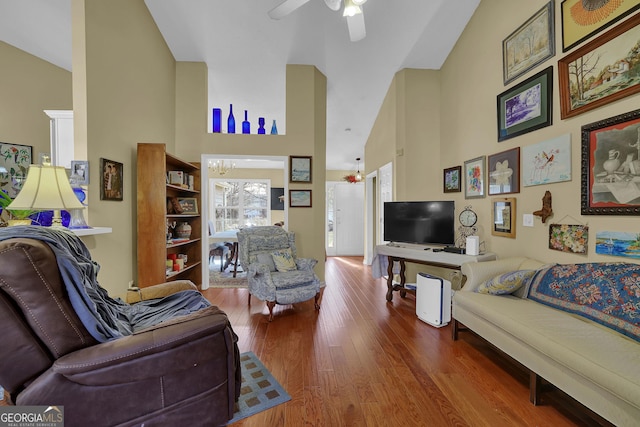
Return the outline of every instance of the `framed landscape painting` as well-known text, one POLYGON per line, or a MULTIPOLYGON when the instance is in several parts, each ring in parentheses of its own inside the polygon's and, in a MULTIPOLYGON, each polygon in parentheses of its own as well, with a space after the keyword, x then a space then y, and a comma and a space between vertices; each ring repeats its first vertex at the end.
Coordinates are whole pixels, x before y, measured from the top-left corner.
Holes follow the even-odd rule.
POLYGON ((503 76, 505 85, 549 58, 553 57, 555 53, 554 20, 554 2, 551 1, 532 16, 505 39, 502 44, 503 56, 503 76))
POLYGON ((498 142, 503 141, 548 126, 552 125, 552 98, 553 76, 553 67, 551 66, 497 96, 497 106, 498 142))
POLYGON ((636 15, 610 30, 558 61, 558 65, 561 114, 562 119, 572 117, 594 109, 639 92, 640 88, 640 74, 638 70, 638 63, 640 59, 640 50, 637 45, 640 38, 640 15, 636 15))
POLYGON ((290 180, 291 183, 312 183, 312 156, 289 156, 290 180))
POLYGON ((640 8, 640 0, 590 1, 586 2, 582 0, 563 0, 561 6, 562 40, 562 51, 566 52, 574 47, 620 20, 640 8))

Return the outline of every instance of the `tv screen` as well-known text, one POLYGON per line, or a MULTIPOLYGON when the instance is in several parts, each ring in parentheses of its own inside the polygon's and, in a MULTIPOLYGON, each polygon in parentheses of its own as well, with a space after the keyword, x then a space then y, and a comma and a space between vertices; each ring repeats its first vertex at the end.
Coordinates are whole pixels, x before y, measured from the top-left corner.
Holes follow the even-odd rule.
POLYGON ((423 244, 453 245, 455 241, 454 225, 455 221, 454 213, 455 209, 454 201, 408 201, 404 202, 384 202, 384 241, 423 244))

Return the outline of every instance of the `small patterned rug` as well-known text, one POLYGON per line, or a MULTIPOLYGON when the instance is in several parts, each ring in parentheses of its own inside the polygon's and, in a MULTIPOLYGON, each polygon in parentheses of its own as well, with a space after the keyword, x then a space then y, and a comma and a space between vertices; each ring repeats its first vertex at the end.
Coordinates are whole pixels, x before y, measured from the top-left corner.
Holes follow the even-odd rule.
POLYGON ((290 400, 290 396, 274 378, 255 355, 252 351, 241 354, 240 358, 242 373, 242 378, 241 393, 238 401, 236 405, 234 416, 227 425, 233 424, 235 422, 290 400))
POLYGON ((209 286, 212 288, 247 288, 248 285, 246 277, 246 273, 242 271, 238 271, 235 278, 233 276, 233 271, 229 269, 222 272, 219 271, 219 267, 214 269, 210 268, 209 273, 209 286))

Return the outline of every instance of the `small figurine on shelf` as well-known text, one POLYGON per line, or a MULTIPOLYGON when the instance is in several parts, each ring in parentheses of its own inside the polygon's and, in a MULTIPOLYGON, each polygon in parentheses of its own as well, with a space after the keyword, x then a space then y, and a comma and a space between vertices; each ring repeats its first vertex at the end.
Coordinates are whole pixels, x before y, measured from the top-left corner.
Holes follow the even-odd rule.
POLYGON ((177 224, 176 221, 168 221, 167 219, 166 228, 166 235, 167 243, 171 244, 172 242, 173 233, 169 230, 174 230, 177 224))

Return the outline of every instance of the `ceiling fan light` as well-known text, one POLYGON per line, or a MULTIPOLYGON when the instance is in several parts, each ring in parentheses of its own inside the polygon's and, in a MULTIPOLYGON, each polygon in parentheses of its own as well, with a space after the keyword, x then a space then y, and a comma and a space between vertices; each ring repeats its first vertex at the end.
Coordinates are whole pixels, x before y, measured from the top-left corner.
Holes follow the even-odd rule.
POLYGON ((358 14, 362 14, 362 9, 358 6, 353 3, 353 0, 345 0, 344 4, 345 4, 343 15, 343 16, 352 17, 358 14))
POLYGON ((352 0, 352 3, 357 6, 360 6, 364 4, 368 0, 352 0))

